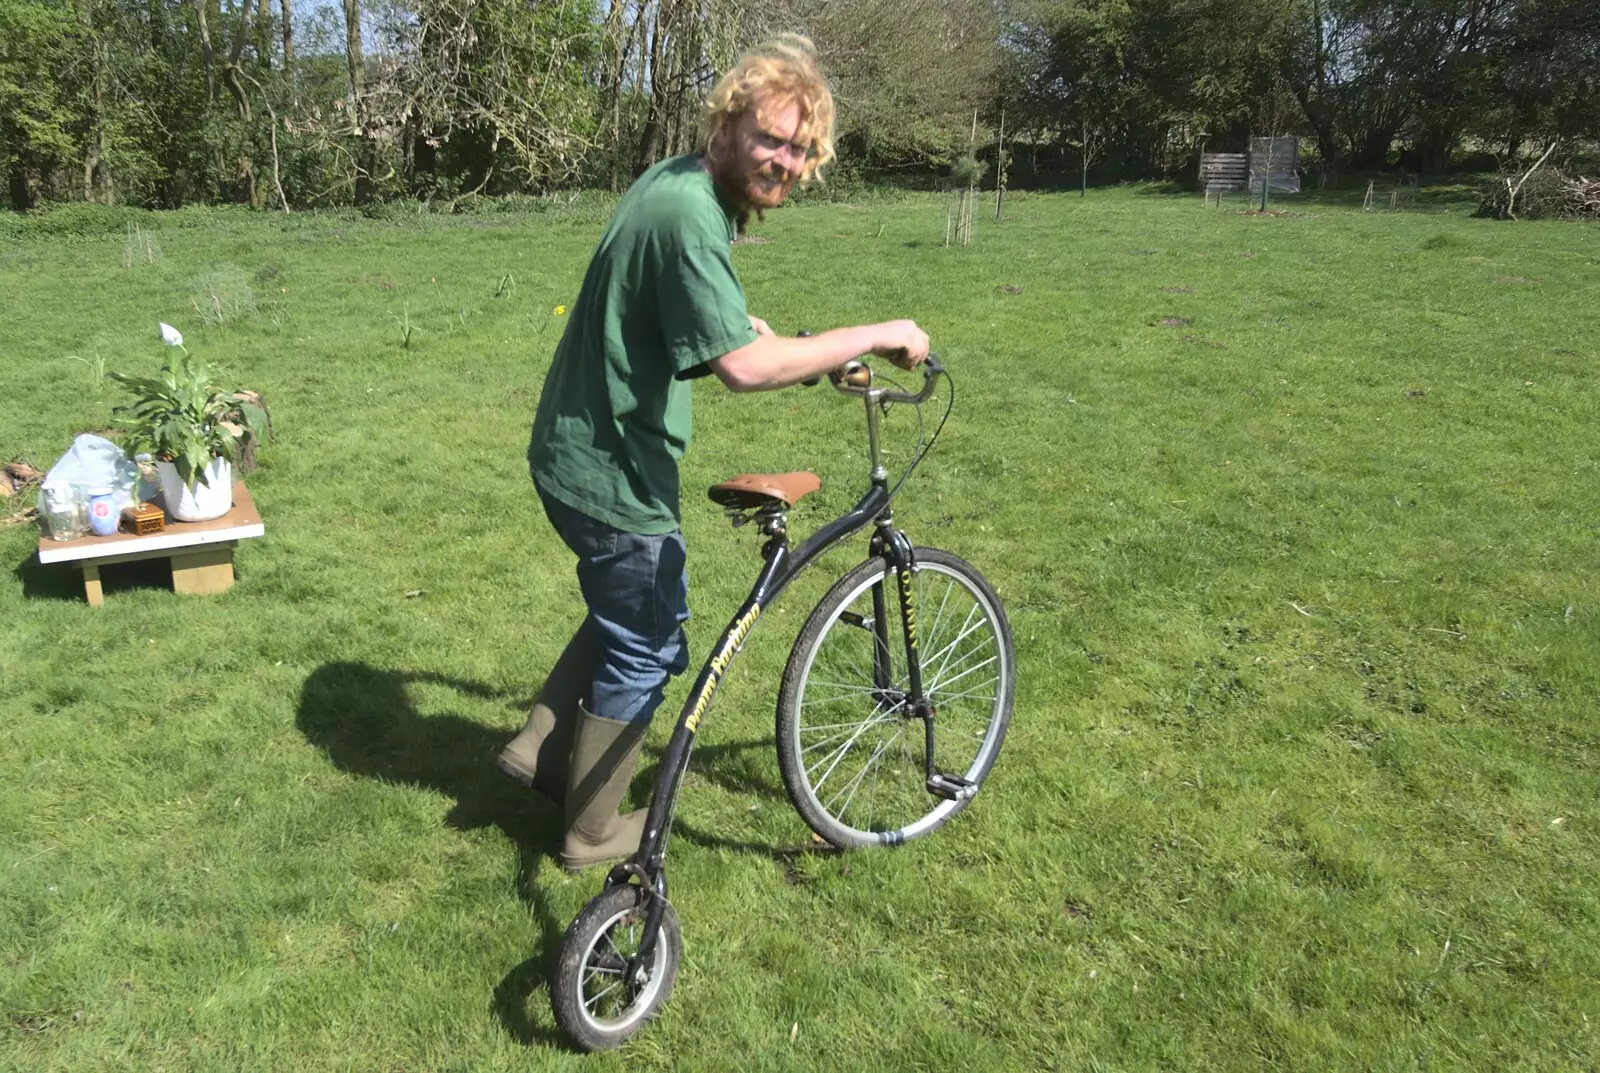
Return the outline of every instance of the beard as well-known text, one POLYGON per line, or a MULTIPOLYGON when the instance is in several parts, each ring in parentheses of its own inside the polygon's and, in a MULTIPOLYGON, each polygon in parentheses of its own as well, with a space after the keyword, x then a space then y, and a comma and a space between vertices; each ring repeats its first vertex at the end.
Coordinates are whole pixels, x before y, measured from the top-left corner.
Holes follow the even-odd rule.
POLYGON ((781 205, 794 184, 795 179, 773 162, 749 165, 737 159, 736 154, 729 153, 724 156, 708 154, 713 178, 720 192, 735 207, 738 232, 742 235, 745 231, 750 215, 753 211, 758 220, 764 220, 764 211, 781 205))

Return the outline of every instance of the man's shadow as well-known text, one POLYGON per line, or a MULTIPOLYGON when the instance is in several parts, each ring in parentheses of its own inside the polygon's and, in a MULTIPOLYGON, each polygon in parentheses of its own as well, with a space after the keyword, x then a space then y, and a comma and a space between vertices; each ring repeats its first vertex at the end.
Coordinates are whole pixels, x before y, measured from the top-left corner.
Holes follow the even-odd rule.
POLYGON ((526 710, 531 702, 478 682, 433 673, 391 670, 353 662, 335 662, 318 667, 303 683, 296 723, 308 741, 320 748, 340 770, 381 781, 433 789, 456 800, 445 822, 460 831, 495 826, 518 848, 517 895, 531 909, 539 934, 531 956, 508 973, 495 988, 491 1010, 508 1032, 525 1045, 537 1042, 564 1045, 564 1038, 528 1017, 528 997, 547 985, 565 930, 535 882, 559 843, 562 818, 555 804, 499 775, 492 760, 510 735, 456 714, 421 715, 409 697, 408 687, 431 684, 526 710))

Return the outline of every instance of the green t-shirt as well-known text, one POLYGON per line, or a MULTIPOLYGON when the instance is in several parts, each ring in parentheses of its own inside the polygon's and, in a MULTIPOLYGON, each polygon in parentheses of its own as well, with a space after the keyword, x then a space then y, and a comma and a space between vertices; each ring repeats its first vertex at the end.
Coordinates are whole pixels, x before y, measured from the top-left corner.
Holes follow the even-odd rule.
POLYGON ((667 533, 680 526, 678 463, 691 441, 691 386, 677 377, 756 339, 729 253, 735 226, 698 154, 666 159, 643 174, 622 198, 595 252, 544 384, 528 453, 531 473, 542 491, 573 508, 623 531, 647 534, 667 533))

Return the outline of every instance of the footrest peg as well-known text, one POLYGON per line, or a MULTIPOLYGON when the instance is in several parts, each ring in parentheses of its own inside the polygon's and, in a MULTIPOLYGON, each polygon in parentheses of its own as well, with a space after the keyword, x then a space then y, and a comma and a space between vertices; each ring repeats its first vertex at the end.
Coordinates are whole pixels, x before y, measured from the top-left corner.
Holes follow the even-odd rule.
POLYGON ((929 793, 944 800, 961 801, 971 799, 978 791, 978 784, 963 777, 940 773, 932 776, 927 780, 926 788, 929 793))

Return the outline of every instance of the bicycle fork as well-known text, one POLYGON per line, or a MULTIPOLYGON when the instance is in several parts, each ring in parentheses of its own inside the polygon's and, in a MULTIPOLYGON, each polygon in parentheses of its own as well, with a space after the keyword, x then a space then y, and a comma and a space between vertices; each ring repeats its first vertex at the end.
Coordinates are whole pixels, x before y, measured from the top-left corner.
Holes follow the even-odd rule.
POLYGON ((874 586, 872 595, 874 618, 874 681, 879 705, 902 708, 903 717, 920 719, 923 723, 926 788, 929 793, 944 800, 957 801, 969 799, 976 793, 977 785, 964 777, 938 772, 935 760, 935 732, 936 708, 925 692, 919 646, 913 581, 915 566, 914 552, 908 539, 899 530, 882 530, 874 536, 874 547, 890 566, 895 577, 907 669, 907 692, 903 697, 895 687, 888 631, 887 597, 885 591, 888 574, 874 586))

